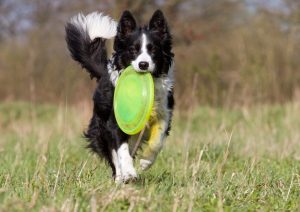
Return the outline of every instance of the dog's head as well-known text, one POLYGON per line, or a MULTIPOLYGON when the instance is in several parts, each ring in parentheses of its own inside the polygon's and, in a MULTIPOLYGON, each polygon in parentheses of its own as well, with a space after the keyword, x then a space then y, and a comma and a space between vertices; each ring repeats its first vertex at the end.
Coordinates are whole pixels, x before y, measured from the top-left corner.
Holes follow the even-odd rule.
POLYGON ((114 49, 118 58, 116 62, 119 69, 123 69, 131 64, 137 72, 149 72, 157 77, 164 74, 167 74, 174 55, 171 50, 172 48, 172 40, 166 20, 163 14, 159 9, 153 15, 148 24, 148 25, 141 27, 137 25, 135 19, 129 11, 124 11, 118 25, 116 39, 115 37, 114 49))

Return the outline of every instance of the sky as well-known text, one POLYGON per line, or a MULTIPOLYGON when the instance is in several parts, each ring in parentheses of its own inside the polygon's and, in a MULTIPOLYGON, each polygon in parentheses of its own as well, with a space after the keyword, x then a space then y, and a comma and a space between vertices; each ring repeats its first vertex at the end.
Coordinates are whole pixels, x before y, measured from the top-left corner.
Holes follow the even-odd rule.
POLYGON ((255 12, 256 8, 260 6, 261 6, 274 11, 280 11, 287 12, 287 9, 285 5, 283 0, 246 0, 246 3, 250 11, 255 12))

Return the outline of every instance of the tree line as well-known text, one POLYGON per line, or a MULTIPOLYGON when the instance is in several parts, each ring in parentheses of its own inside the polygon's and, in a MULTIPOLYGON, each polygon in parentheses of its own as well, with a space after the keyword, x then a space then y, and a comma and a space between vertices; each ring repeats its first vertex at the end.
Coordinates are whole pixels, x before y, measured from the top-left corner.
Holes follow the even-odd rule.
MULTIPOLYGON (((155 9, 159 8, 163 10, 169 22, 173 38, 176 63, 176 85, 175 89, 178 107, 183 108, 191 105, 206 104, 216 106, 250 105, 260 103, 281 103, 300 99, 300 62, 298 58, 300 54, 299 43, 300 3, 296 0, 284 0, 271 4, 267 1, 201 0, 158 0, 154 1, 144 0, 106 0, 100 1, 92 0, 86 1, 72 0, 0 0, 0 97, 2 101, 28 100, 36 102, 62 102, 66 101, 73 103, 90 100, 93 88, 95 84, 69 56, 64 39, 64 25, 69 18, 79 12, 88 13, 96 10, 105 12, 118 20, 123 10, 127 9, 133 12, 139 23, 146 24, 155 9)), ((107 43, 110 48, 112 43, 107 43)))

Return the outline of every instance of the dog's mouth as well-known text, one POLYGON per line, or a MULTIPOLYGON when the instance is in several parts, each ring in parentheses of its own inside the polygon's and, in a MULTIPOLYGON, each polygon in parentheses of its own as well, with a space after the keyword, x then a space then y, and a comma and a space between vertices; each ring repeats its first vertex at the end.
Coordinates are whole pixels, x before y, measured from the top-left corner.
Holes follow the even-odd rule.
POLYGON ((139 73, 153 73, 154 71, 154 65, 153 65, 146 67, 140 67, 137 65, 133 63, 132 64, 132 65, 135 71, 139 73))
POLYGON ((135 70, 136 72, 141 73, 152 73, 152 71, 148 70, 135 70))

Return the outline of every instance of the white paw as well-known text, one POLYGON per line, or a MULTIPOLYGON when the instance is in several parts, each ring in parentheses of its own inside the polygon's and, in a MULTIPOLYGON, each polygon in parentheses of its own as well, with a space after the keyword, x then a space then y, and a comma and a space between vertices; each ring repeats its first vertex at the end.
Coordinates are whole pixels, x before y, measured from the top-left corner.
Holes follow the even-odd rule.
POLYGON ((140 166, 143 171, 148 169, 148 167, 149 169, 152 164, 152 161, 144 159, 140 159, 140 166))
POLYGON ((122 172, 122 181, 125 183, 132 181, 135 181, 136 180, 138 176, 135 169, 132 167, 126 167, 126 169, 123 169, 122 172))

